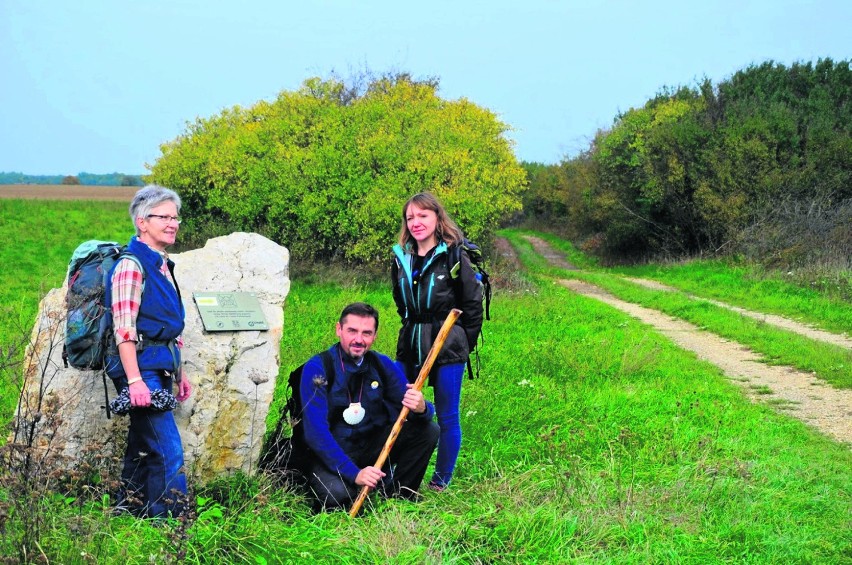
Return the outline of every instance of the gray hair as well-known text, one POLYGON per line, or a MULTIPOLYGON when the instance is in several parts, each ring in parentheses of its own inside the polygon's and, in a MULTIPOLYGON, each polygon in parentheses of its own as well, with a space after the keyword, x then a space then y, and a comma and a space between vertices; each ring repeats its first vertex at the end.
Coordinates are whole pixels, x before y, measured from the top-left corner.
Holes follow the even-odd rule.
MULTIPOLYGON (((129 214, 135 228, 137 217, 147 217, 154 208, 165 202, 172 201, 176 206, 178 214, 181 208, 181 200, 178 194, 172 190, 155 184, 150 184, 137 191, 132 200, 129 209, 129 214)), ((137 227, 137 236, 141 235, 137 227)))

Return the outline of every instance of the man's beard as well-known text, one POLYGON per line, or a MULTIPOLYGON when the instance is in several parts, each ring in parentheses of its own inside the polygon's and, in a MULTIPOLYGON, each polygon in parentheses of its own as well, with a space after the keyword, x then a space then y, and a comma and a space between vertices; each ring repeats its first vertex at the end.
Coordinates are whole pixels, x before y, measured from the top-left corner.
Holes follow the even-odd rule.
POLYGON ((352 360, 358 363, 363 359, 365 352, 366 354, 367 349, 366 345, 361 343, 350 343, 349 348, 349 352, 346 353, 352 360), (354 355, 352 352, 353 347, 357 347, 363 349, 363 353, 359 356, 354 355))

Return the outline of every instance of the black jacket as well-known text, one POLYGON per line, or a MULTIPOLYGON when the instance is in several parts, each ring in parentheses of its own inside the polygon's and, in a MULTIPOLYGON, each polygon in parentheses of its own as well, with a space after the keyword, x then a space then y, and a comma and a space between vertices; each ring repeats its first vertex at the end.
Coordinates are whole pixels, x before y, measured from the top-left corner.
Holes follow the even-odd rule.
POLYGON ((412 249, 404 249, 398 245, 393 247, 394 257, 392 272, 393 296, 402 322, 397 345, 397 360, 405 365, 409 380, 414 380, 427 356, 444 321, 452 308, 459 308, 463 313, 447 338, 434 366, 457 363, 465 363, 480 333, 483 318, 482 285, 475 275, 466 252, 461 249, 458 279, 451 278, 450 272, 453 266, 449 265, 449 247, 442 241, 425 258, 421 272, 412 272, 414 253, 412 249))

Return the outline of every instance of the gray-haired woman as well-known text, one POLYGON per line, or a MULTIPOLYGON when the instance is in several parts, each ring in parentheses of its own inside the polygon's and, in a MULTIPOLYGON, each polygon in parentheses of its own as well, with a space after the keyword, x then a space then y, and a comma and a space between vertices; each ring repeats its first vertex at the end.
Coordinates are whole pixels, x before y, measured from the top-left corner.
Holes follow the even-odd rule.
POLYGON ((108 279, 107 292, 112 312, 116 351, 107 358, 107 371, 120 393, 126 389, 130 404, 128 437, 117 507, 140 517, 158 517, 181 514, 187 489, 181 440, 171 409, 176 402, 186 400, 191 394, 191 384, 183 373, 180 360, 181 336, 184 326, 184 308, 174 276, 174 263, 167 257, 166 248, 174 244, 180 223, 180 197, 172 190, 156 185, 149 185, 137 191, 128 210, 136 230, 123 256, 116 263, 108 279), (179 394, 171 396, 175 380, 179 394))

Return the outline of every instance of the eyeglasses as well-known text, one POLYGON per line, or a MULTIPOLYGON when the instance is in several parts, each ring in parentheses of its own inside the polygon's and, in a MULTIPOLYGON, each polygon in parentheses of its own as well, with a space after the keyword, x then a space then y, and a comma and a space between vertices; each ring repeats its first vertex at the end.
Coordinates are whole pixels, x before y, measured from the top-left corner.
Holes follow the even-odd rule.
POLYGON ((150 218, 156 218, 166 223, 173 221, 178 224, 181 224, 182 219, 178 216, 162 215, 154 214, 150 214, 145 217, 150 218))

